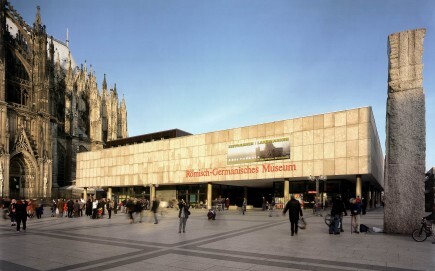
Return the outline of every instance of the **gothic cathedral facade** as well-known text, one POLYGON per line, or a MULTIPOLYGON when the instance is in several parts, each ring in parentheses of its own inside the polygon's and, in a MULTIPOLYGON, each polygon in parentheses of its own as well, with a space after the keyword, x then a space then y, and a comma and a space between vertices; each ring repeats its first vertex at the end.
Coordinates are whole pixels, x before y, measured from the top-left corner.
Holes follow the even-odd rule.
POLYGON ((82 65, 77 67, 70 51, 68 41, 62 42, 48 35, 42 22, 39 7, 37 8, 35 21, 32 27, 28 25, 14 8, 5 0, 0 0, 0 118, 0 196, 14 198, 45 198, 56 197, 57 188, 72 185, 75 179, 76 155, 79 152, 101 149, 107 141, 127 137, 127 111, 124 97, 120 103, 116 86, 108 90, 105 74, 102 84, 101 92, 98 88, 95 72, 82 65))

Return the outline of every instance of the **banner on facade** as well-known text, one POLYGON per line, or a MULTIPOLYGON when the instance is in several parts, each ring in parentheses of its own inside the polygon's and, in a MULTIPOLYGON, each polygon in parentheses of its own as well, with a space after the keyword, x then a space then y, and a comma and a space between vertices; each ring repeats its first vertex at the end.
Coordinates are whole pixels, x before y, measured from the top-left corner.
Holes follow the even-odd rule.
POLYGON ((229 145, 227 155, 227 164, 229 165, 234 164, 276 160, 290 159, 290 146, 289 137, 273 139, 255 141, 238 144, 229 145))

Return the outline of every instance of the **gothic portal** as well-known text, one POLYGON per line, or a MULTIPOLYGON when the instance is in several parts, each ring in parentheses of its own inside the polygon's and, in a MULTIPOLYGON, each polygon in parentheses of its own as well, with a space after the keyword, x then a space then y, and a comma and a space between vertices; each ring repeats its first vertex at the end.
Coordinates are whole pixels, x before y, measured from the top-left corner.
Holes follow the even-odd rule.
POLYGON ((100 149, 108 141, 127 137, 127 112, 125 100, 119 101, 116 85, 108 90, 105 74, 102 84, 102 90, 98 90, 95 72, 82 65, 77 67, 70 51, 68 41, 62 42, 48 35, 41 19, 39 6, 36 11, 36 18, 33 26, 29 26, 12 6, 6 0, 0 0, 0 121, 0 197, 46 198, 55 196, 55 188, 71 185, 75 181, 76 156, 78 152, 100 149))

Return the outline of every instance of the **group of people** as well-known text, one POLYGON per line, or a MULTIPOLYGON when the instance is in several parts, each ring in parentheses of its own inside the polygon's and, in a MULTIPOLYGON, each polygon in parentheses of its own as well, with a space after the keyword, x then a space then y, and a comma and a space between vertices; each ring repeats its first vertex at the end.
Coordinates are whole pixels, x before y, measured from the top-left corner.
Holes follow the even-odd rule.
POLYGON ((21 229, 25 231, 27 227, 27 218, 33 218, 36 213, 36 218, 41 219, 43 212, 43 204, 36 201, 21 199, 15 200, 17 199, 2 198, 0 204, 3 211, 3 217, 6 219, 10 219, 11 223, 11 226, 16 227, 16 231, 20 233, 21 229))
MULTIPOLYGON (((135 216, 139 216, 139 223, 141 223, 143 218, 143 211, 148 209, 148 206, 149 202, 145 199, 139 199, 131 198, 122 202, 121 203, 122 208, 121 206, 123 212, 127 213, 131 224, 135 223, 134 222, 134 218, 135 216)), ((158 216, 157 218, 158 210, 160 205, 160 201, 158 197, 157 197, 152 201, 150 210, 153 212, 154 216, 154 224, 158 224, 158 216)))
POLYGON ((26 228, 26 224, 28 215, 27 210, 27 208, 29 205, 28 201, 24 200, 18 200, 12 199, 11 203, 9 207, 9 215, 11 219, 11 226, 16 226, 16 231, 19 232, 21 231, 21 222, 22 224, 22 228, 25 232, 26 228))
MULTIPOLYGON (((344 203, 340 197, 335 197, 332 202, 331 215, 331 221, 329 233, 332 234, 339 234, 344 231, 343 228, 343 215, 347 216, 347 211, 344 203)), ((291 228, 291 237, 298 233, 298 224, 300 219, 303 219, 303 214, 300 202, 292 195, 290 200, 287 203, 283 211, 283 216, 289 211, 289 217, 291 228)), ((360 233, 360 225, 362 210, 362 199, 358 196, 355 198, 351 198, 349 202, 350 202, 350 208, 352 231, 354 233, 360 233)))
MULTIPOLYGON (((339 234, 344 231, 343 228, 343 215, 348 216, 344 201, 339 196, 334 198, 332 202, 331 215, 331 221, 329 233, 332 234, 339 234)), ((360 232, 360 227, 361 215, 363 212, 363 206, 361 198, 358 195, 356 198, 352 198, 349 200, 350 206, 351 222, 352 232, 359 234, 360 232)))

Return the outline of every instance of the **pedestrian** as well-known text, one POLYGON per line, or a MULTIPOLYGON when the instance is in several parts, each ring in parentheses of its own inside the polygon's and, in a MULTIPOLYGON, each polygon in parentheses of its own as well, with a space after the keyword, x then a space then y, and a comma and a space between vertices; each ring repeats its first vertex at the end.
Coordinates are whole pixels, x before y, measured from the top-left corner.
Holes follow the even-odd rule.
POLYGON ((274 210, 275 206, 275 201, 273 198, 269 206, 269 217, 272 217, 273 215, 274 210))
POLYGON ((26 225, 28 213, 27 215, 27 208, 28 204, 26 201, 18 200, 16 206, 16 222, 17 220, 16 227, 16 231, 19 232, 20 232, 20 227, 22 222, 23 224, 22 230, 26 230, 26 225))
POLYGON ((343 214, 344 212, 347 216, 346 211, 346 210, 343 202, 340 197, 340 196, 335 197, 332 202, 331 215, 331 219, 332 217, 331 223, 334 223, 335 221, 339 222, 334 226, 338 226, 338 229, 334 232, 344 232, 343 228, 342 217, 343 219, 343 214))
POLYGON ((76 199, 74 204, 73 207, 73 212, 74 212, 73 216, 75 217, 79 217, 80 204, 78 200, 76 199))
POLYGON ((157 215, 160 202, 158 198, 156 197, 152 203, 151 211, 153 212, 154 216, 154 220, 155 220, 154 224, 158 224, 158 222, 157 215))
POLYGON ((108 219, 111 219, 112 209, 113 211, 114 206, 113 202, 109 199, 108 198, 107 203, 108 219))
POLYGON ((88 216, 91 217, 92 215, 93 204, 91 199, 89 199, 91 198, 87 199, 86 205, 86 209, 85 213, 87 217, 88 216))
POLYGON ((143 215, 143 211, 145 207, 145 203, 143 199, 139 200, 137 200, 135 204, 135 212, 138 214, 135 216, 139 215, 139 223, 142 223, 143 215))
POLYGON ((128 214, 128 216, 130 220, 130 224, 133 224, 134 222, 133 214, 134 210, 134 203, 132 199, 131 198, 127 200, 129 201, 126 201, 125 205, 125 209, 128 214))
POLYGON ((68 214, 68 205, 67 204, 69 201, 70 200, 66 201, 63 203, 63 213, 66 218, 68 214))
POLYGON ((359 228, 361 213, 361 200, 357 200, 359 199, 359 197, 356 199, 352 198, 350 201, 351 205, 350 204, 351 218, 351 224, 353 229, 352 229, 354 233, 359 233, 359 228))
POLYGON ((83 216, 83 209, 87 208, 86 207, 86 203, 82 197, 79 202, 79 212, 78 214, 80 217, 83 216))
POLYGON ((11 221, 11 226, 16 226, 16 207, 17 201, 14 199, 13 198, 9 207, 9 214, 11 221))
POLYGON ((329 229, 329 234, 340 234, 340 232, 343 232, 343 214, 346 210, 344 206, 343 202, 339 196, 332 200, 331 217, 331 223, 329 229))
POLYGON ((245 215, 247 204, 247 199, 245 198, 243 199, 242 208, 242 214, 245 215))
POLYGON ((265 198, 266 197, 262 197, 262 211, 265 211, 267 206, 267 202, 265 198))
POLYGON ((115 199, 113 206, 114 205, 113 211, 114 209, 114 214, 116 215, 117 214, 118 206, 118 201, 115 199))
POLYGON ((53 198, 52 203, 50 208, 51 212, 51 217, 55 217, 56 215, 57 205, 55 200, 53 198))
POLYGON ((36 209, 36 211, 35 209, 37 219, 41 219, 43 212, 43 204, 41 203, 36 209))
POLYGON ((185 231, 187 220, 190 214, 189 208, 191 207, 183 200, 185 199, 180 199, 182 200, 178 203, 179 211, 179 216, 178 216, 180 220, 179 223, 179 233, 181 233, 181 229, 185 234, 185 231))
POLYGON ((298 233, 298 224, 299 218, 303 217, 302 209, 300 204, 298 200, 295 199, 294 195, 291 195, 291 198, 287 203, 283 211, 283 216, 288 210, 289 212, 289 217, 291 228, 291 236, 298 233))
POLYGON ((228 211, 229 209, 230 203, 230 199, 227 197, 225 201, 225 206, 228 211))
POLYGON ((98 206, 98 202, 96 198, 95 198, 93 202, 92 203, 92 219, 96 219, 97 218, 98 206))

